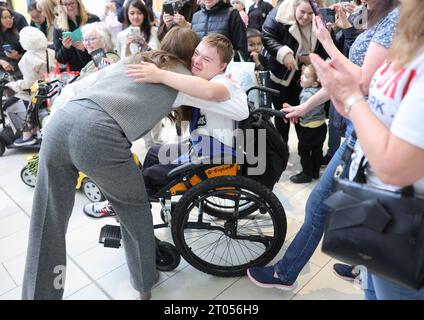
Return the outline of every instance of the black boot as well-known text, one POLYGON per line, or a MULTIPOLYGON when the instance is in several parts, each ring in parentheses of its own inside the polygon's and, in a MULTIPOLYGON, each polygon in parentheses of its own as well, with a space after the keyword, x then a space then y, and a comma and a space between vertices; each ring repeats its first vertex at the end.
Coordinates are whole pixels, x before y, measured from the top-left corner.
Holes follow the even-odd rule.
POLYGON ((312 177, 306 174, 302 171, 300 173, 290 177, 290 181, 296 184, 307 183, 312 182, 312 177))

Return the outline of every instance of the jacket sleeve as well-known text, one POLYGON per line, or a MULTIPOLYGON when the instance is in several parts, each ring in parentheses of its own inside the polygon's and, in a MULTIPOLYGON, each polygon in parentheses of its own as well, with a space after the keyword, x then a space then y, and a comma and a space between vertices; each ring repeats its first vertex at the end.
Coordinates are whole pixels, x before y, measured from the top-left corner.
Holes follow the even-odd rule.
POLYGON ((120 23, 124 23, 124 1, 122 0, 115 0, 116 11, 118 20, 120 23))
POLYGON ((229 28, 230 28, 229 32, 234 51, 236 52, 238 51, 243 54, 243 58, 246 62, 249 57, 247 47, 247 41, 246 28, 244 23, 241 18, 237 10, 232 10, 230 18, 229 28))
POLYGON ((62 33, 61 29, 55 28, 54 31, 53 39, 55 51, 55 57, 58 62, 63 63, 63 64, 68 62, 69 60, 69 55, 70 49, 66 49, 62 44, 62 33))
POLYGON ((24 79, 8 83, 7 86, 13 90, 13 91, 18 92, 25 90, 30 89, 35 82, 39 79, 46 67, 46 64, 44 63, 33 64, 28 57, 24 57, 19 65, 23 78, 24 79))
POLYGON ((281 24, 275 20, 277 9, 278 8, 274 8, 268 15, 263 25, 262 34, 263 45, 269 54, 275 59, 282 64, 284 57, 289 53, 294 53, 293 49, 283 43, 284 39, 288 39, 288 28, 284 28, 280 26, 281 24))

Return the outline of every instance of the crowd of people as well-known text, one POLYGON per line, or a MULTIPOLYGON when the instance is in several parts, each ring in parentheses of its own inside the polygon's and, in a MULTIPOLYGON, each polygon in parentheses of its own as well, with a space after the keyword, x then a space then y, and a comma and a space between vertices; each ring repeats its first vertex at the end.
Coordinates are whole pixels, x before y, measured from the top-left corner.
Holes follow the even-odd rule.
MULTIPOLYGON (((354 146, 356 155, 350 163, 350 177, 364 157, 368 164, 367 185, 391 188, 413 185, 417 196, 424 194, 424 128, 421 116, 424 30, 420 25, 424 15, 424 5, 418 0, 315 1, 322 7, 329 7, 334 14, 334 22, 325 22, 322 15, 315 16, 310 0, 283 0, 273 5, 262 0, 257 0, 247 9, 244 0, 192 0, 164 1, 163 12, 155 13, 151 1, 135 0, 112 0, 104 5, 104 13, 99 17, 88 12, 81 0, 33 0, 28 3, 29 25, 23 16, 0 1, 1 30, 0 71, 12 74, 16 80, 6 85, 13 91, 4 107, 9 107, 18 101, 30 102, 27 90, 56 65, 67 66, 68 70, 79 73, 79 79, 66 87, 54 103, 50 120, 44 130, 31 220, 30 235, 22 294, 24 299, 62 299, 63 289, 54 289, 54 266, 66 265, 65 230, 74 204, 75 182, 79 170, 83 171, 99 185, 108 201, 86 205, 83 212, 97 218, 112 215, 119 217, 132 285, 143 299, 149 299, 157 277, 155 269, 155 245, 149 195, 167 182, 167 173, 185 160, 183 155, 166 166, 158 162, 163 118, 173 113, 173 118, 190 122, 190 139, 194 152, 199 141, 207 140, 220 145, 220 152, 235 153, 231 137, 221 134, 249 116, 246 95, 235 82, 224 75, 227 66, 233 61, 254 61, 255 71, 267 73, 267 85, 280 93, 271 99, 273 108, 287 112, 286 119, 274 119, 276 128, 284 141, 288 143, 290 127, 295 126, 302 171, 290 178, 290 183, 301 184, 318 180, 306 203, 304 223, 281 259, 272 266, 248 268, 247 275, 253 283, 261 287, 292 290, 299 274, 318 246, 323 234, 328 213, 323 201, 330 196, 333 178, 347 147, 354 146), (132 160, 131 142, 143 137, 148 152, 141 172, 132 160), (104 53, 100 65, 92 58, 99 50, 104 53), (326 138, 328 142, 327 155, 323 153, 326 138)), ((373 273, 367 273, 365 299, 424 299, 424 289, 413 291, 373 273)), ((351 280, 360 277, 353 266, 337 263, 333 269, 338 275, 351 280)), ((15 142, 16 146, 36 143, 32 131, 26 130, 15 142)), ((182 147, 170 144, 169 149, 182 147)))

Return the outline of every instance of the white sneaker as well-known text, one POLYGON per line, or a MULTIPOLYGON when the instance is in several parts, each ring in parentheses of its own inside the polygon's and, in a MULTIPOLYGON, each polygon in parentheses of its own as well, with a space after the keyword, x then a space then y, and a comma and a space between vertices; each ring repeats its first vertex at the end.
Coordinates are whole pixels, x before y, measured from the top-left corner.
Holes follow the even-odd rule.
POLYGON ((107 200, 106 201, 100 202, 91 203, 84 205, 83 210, 84 213, 89 216, 95 218, 100 218, 116 216, 116 214, 113 208, 107 200))

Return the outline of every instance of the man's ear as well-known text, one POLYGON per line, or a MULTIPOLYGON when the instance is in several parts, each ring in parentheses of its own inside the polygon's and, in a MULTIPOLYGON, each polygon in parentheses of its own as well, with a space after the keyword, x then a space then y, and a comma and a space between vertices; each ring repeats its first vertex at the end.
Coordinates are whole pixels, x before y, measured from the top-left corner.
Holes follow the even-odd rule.
POLYGON ((221 63, 220 70, 222 72, 227 68, 228 64, 227 63, 223 63, 222 65, 221 63))

